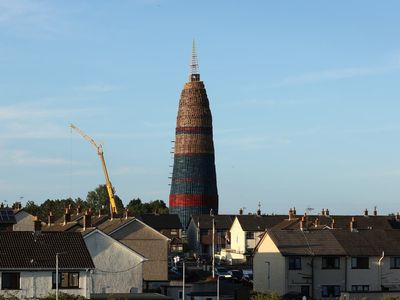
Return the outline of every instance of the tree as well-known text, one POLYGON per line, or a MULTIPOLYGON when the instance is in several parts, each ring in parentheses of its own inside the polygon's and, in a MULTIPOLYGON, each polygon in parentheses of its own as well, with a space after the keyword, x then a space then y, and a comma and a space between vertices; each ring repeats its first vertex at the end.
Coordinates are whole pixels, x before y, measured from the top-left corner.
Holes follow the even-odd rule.
POLYGON ((141 198, 136 198, 138 199, 133 199, 128 203, 127 207, 135 216, 143 214, 150 213, 168 214, 169 212, 168 208, 163 200, 157 200, 151 201, 147 203, 142 203, 141 198))
MULTIPOLYGON (((100 185, 93 191, 88 192, 86 200, 88 205, 93 209, 96 211, 103 207, 106 209, 110 208, 109 207, 109 199, 108 192, 106 186, 107 185, 100 185)), ((120 213, 124 210, 124 206, 121 199, 116 195, 114 195, 114 197, 116 204, 118 212, 120 213)))

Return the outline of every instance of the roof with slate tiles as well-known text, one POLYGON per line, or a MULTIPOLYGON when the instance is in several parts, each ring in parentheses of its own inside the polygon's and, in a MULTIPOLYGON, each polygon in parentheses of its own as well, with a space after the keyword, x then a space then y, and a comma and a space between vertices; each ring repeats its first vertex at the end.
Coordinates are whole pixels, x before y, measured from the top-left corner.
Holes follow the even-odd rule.
POLYGON ((138 216, 138 219, 142 221, 146 224, 157 230, 166 229, 182 229, 182 225, 180 221, 179 216, 176 214, 145 214, 138 216))
POLYGON ((77 232, 38 232, 16 231, 14 232, 0 232, 0 269, 5 270, 20 270, 27 269, 32 270, 55 269, 56 265, 56 254, 59 253, 59 267, 61 270, 66 269, 72 269, 76 270, 85 269, 94 269, 94 265, 88 250, 81 234, 77 232))

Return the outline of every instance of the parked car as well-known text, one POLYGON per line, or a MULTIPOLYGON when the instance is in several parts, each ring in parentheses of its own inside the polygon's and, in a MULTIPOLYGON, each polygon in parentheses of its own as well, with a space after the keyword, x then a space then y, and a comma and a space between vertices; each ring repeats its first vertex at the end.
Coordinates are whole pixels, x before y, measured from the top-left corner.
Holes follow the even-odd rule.
POLYGON ((218 277, 230 278, 232 277, 231 273, 230 275, 227 269, 223 267, 215 267, 215 275, 220 276, 218 277))
POLYGON ((237 281, 238 281, 242 280, 243 276, 243 271, 241 270, 229 270, 228 272, 232 277, 234 279, 237 281))

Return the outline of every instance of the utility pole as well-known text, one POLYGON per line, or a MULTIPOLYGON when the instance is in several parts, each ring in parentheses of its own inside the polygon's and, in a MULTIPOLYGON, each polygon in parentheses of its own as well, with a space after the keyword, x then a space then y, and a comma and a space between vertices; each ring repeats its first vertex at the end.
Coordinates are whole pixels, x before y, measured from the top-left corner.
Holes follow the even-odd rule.
POLYGON ((55 277, 57 278, 55 278, 56 284, 56 300, 58 300, 58 286, 59 278, 58 274, 59 272, 58 267, 59 253, 56 253, 56 273, 55 277))
POLYGON ((215 217, 216 216, 212 215, 212 278, 215 278, 215 217))

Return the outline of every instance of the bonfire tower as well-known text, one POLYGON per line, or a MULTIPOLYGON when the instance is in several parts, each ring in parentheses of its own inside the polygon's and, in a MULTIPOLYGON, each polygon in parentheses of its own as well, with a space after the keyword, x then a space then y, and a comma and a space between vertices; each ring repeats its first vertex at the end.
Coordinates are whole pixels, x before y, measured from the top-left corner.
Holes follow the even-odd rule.
POLYGON ((218 214, 218 197, 216 177, 213 139, 212 118, 209 103, 204 84, 200 79, 199 69, 195 44, 193 40, 192 54, 190 68, 189 81, 185 84, 180 97, 177 119, 171 190, 169 198, 169 205, 170 213, 174 214, 178 214, 184 228, 188 225, 191 215, 206 214, 218 214))

